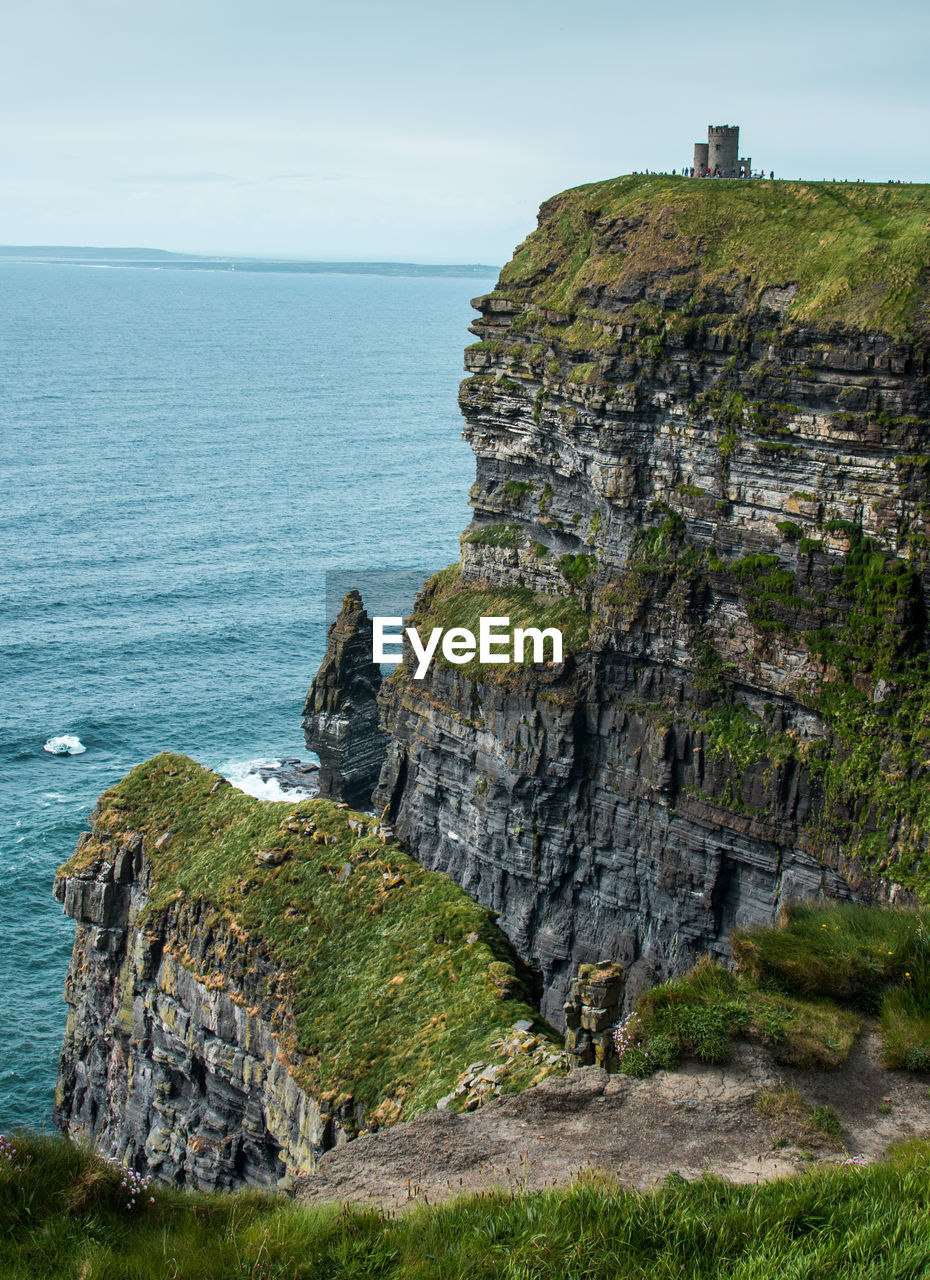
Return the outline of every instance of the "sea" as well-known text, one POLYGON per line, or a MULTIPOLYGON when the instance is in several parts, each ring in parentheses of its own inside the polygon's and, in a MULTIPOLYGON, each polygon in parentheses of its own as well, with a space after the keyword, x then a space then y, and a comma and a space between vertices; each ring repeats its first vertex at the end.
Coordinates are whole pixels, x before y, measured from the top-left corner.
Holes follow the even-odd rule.
POLYGON ((283 798, 277 783, 250 773, 257 762, 312 757, 302 742, 302 700, 325 650, 327 581, 350 585, 356 574, 402 571, 415 581, 457 559, 475 461, 462 438, 456 397, 473 296, 493 288, 494 276, 226 270, 12 259, 0 262, 0 899, 0 1129, 51 1130, 56 1069, 66 1016, 62 993, 75 930, 51 895, 55 869, 69 857, 98 795, 136 764, 165 749, 186 753, 264 799, 283 798))

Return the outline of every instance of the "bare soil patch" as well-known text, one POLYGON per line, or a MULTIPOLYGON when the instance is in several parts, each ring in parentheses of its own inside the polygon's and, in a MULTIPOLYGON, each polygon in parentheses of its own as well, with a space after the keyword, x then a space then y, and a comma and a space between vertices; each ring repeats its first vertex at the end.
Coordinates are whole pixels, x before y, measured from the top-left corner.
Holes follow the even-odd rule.
POLYGON ((833 1072, 813 1072, 779 1066, 759 1047, 737 1041, 731 1062, 722 1067, 687 1061, 681 1069, 642 1080, 610 1075, 596 1067, 582 1068, 464 1115, 440 1110, 360 1138, 323 1155, 316 1175, 300 1180, 296 1189, 299 1200, 376 1205, 389 1210, 496 1187, 525 1191, 563 1184, 584 1170, 603 1168, 635 1188, 647 1188, 674 1172, 691 1179, 707 1171, 744 1183, 788 1174, 819 1160, 837 1160, 851 1153, 879 1160, 897 1140, 930 1137, 929 1077, 882 1069, 878 1036, 870 1029, 860 1038, 845 1065, 833 1072), (831 1107, 840 1121, 841 1135, 835 1140, 757 1103, 761 1090, 797 1089, 811 1107, 831 1107))

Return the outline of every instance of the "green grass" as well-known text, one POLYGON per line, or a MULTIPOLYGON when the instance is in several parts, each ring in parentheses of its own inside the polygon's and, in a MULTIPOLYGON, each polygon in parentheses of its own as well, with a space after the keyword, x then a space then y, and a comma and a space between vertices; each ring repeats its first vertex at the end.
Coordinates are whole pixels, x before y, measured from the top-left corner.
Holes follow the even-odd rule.
POLYGON ((779 928, 756 927, 737 930, 730 941, 740 969, 758 983, 772 977, 789 989, 804 995, 818 994, 852 1002, 868 1011, 876 1011, 881 995, 888 985, 903 986, 907 972, 921 989, 930 986, 930 947, 927 940, 927 914, 843 904, 798 904, 786 908, 779 928))
POLYGON ((837 324, 902 336, 924 331, 930 244, 930 188, 926 185, 840 184, 813 182, 705 182, 639 174, 582 186, 557 195, 542 207, 540 228, 527 238, 501 274, 500 291, 531 306, 570 313, 577 320, 586 309, 581 299, 626 292, 656 272, 674 272, 677 285, 690 287, 696 300, 719 288, 731 292, 734 268, 749 285, 746 309, 755 309, 765 288, 796 283, 797 294, 786 310, 788 320, 837 324), (622 230, 635 219, 635 237, 622 230))
POLYGON ((729 1061, 732 1039, 741 1037, 768 1045, 775 1059, 804 1068, 833 1068, 845 1061, 862 1025, 857 1013, 878 1014, 885 1067, 930 1072, 930 913, 832 903, 823 905, 793 904, 784 911, 778 928, 758 926, 735 930, 730 940, 737 967, 735 972, 704 958, 688 973, 654 987, 642 995, 627 1026, 628 1043, 620 1057, 620 1071, 642 1078, 660 1069, 675 1069, 686 1055, 714 1064, 729 1061))
POLYGON ((763 990, 752 980, 705 959, 685 975, 652 988, 639 999, 630 1028, 634 1043, 621 1055, 620 1068, 625 1075, 646 1076, 659 1069, 675 1069, 684 1055, 694 1056, 708 1063, 726 1063, 730 1058, 732 1038, 739 1036, 768 1045, 777 1060, 805 1068, 833 1068, 843 1063, 861 1027, 859 1019, 827 1000, 795 997, 783 993, 763 990))
MULTIPOLYGON (((385 1122, 424 1111, 451 1088, 469 1062, 498 1060, 491 1042, 522 1018, 533 1018, 543 1036, 555 1036, 537 1017, 518 976, 513 952, 489 915, 446 876, 425 871, 397 846, 385 846, 374 836, 353 834, 348 821, 359 817, 327 800, 269 803, 250 798, 184 756, 163 754, 141 765, 101 797, 95 829, 101 835, 86 841, 60 874, 67 874, 113 853, 104 833, 142 832, 151 869, 152 886, 143 926, 154 929, 169 911, 177 960, 207 981, 226 973, 227 988, 235 989, 235 968, 226 959, 232 947, 270 960, 267 1000, 284 1053, 294 1059, 293 1076, 314 1096, 366 1104, 366 1115, 385 1122), (281 850, 288 859, 276 867, 256 864, 258 850, 281 850), (210 914, 197 926, 191 910, 203 902, 210 914), (199 934, 196 956, 184 948, 188 932, 199 934), (168 830, 171 839, 159 850, 155 839, 168 830), (308 821, 316 825, 316 834, 305 834, 308 821)), ((503 1078, 504 1091, 525 1087, 534 1073, 521 1066, 503 1078)))
MULTIPOLYGON (((425 636, 432 627, 465 627, 477 635, 481 616, 509 617, 511 630, 518 627, 557 628, 562 631, 564 655, 582 649, 588 640, 591 618, 573 595, 557 596, 532 592, 526 588, 512 587, 500 588, 463 586, 460 580, 458 566, 452 566, 428 580, 410 622, 425 636)), ((483 665, 476 659, 452 668, 470 679, 508 681, 525 666, 531 669, 532 645, 526 645, 523 663, 483 665)), ((444 666, 451 666, 438 650, 435 661, 444 666)), ((585 577, 591 567, 585 564, 585 577)))
POLYGON ((589 577, 596 569, 597 560, 593 554, 566 554, 561 556, 558 561, 559 567, 563 577, 573 586, 579 589, 583 589, 589 577))
POLYGON ((794 756, 796 743, 788 734, 774 732, 742 703, 724 703, 711 707, 697 724, 703 734, 705 751, 712 757, 724 757, 728 759, 735 777, 742 775, 764 760, 774 763, 784 763, 794 756))
POLYGON ((464 540, 472 544, 496 547, 515 548, 522 533, 522 529, 520 525, 512 523, 494 523, 477 528, 466 534, 464 540))
POLYGON ((534 483, 530 482, 523 482, 515 480, 508 480, 503 487, 503 493, 506 499, 514 503, 519 503, 526 494, 530 493, 535 487, 534 483))
POLYGON ((930 1070, 930 913, 835 904, 820 906, 796 904, 786 911, 780 929, 753 928, 736 931, 730 941, 741 972, 752 982, 774 985, 802 996, 823 995, 872 1013, 879 1013, 885 1066, 923 1071, 930 1070))
POLYGON ((788 1145, 796 1146, 826 1143, 835 1147, 839 1146, 842 1133, 841 1122, 833 1109, 825 1105, 812 1106, 793 1085, 761 1089, 755 1098, 755 1108, 758 1115, 770 1125, 776 1147, 788 1145))
POLYGON ((906 988, 887 992, 883 998, 881 1008, 880 1027, 884 1048, 884 1062, 889 1067, 925 1072, 930 1071, 930 1000, 925 993, 906 988))
POLYGON ((373 1210, 301 1207, 285 1199, 246 1193, 207 1195, 157 1188, 152 1203, 127 1211, 116 1177, 102 1170, 96 1159, 58 1140, 19 1139, 20 1171, 0 1160, 0 1268, 5 1280, 350 1280, 643 1280, 811 1280, 840 1275, 851 1280, 911 1280, 930 1269, 930 1146, 919 1142, 900 1147, 887 1163, 866 1167, 819 1167, 790 1178, 740 1187, 709 1175, 690 1184, 675 1173, 653 1192, 628 1191, 605 1175, 587 1175, 566 1189, 527 1193, 488 1192, 392 1217, 373 1210))

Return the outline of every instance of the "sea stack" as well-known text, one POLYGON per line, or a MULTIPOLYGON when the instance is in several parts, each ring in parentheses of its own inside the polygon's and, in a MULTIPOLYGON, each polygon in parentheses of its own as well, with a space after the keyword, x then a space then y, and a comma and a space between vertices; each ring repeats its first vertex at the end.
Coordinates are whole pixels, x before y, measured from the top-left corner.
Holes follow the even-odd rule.
POLYGON ((359 808, 370 808, 372 791, 377 783, 386 752, 386 735, 379 729, 377 699, 382 680, 380 668, 372 659, 372 624, 358 591, 352 590, 345 595, 340 613, 329 629, 327 651, 307 696, 303 721, 307 746, 318 754, 320 761, 319 794, 323 797, 340 800, 359 808))

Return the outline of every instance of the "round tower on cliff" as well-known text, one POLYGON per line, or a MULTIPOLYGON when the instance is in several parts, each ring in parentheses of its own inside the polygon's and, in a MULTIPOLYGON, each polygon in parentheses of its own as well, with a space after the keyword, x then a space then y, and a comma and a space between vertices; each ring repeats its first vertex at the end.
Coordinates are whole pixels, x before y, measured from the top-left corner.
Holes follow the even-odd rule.
POLYGON ((693 165, 696 173, 702 173, 706 171, 708 166, 709 152, 709 148, 708 143, 695 143, 693 165))
POLYGON ((718 171, 725 176, 739 172, 739 126, 708 126, 708 168, 711 173, 718 171))

